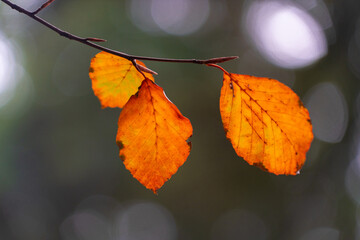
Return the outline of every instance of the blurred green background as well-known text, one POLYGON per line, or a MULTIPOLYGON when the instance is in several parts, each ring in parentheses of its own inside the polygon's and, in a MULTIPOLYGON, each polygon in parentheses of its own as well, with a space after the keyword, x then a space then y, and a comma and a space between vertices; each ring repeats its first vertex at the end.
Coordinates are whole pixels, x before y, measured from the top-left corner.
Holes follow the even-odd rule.
MULTIPOLYGON (((315 137, 300 176, 275 176, 251 166, 237 156, 224 134, 218 106, 222 75, 217 69, 188 64, 145 62, 148 67, 159 73, 155 80, 193 125, 192 150, 187 161, 156 195, 146 189, 126 170, 118 156, 118 149, 115 140, 120 109, 101 109, 99 102, 92 92, 88 71, 90 60, 98 51, 87 46, 65 39, 0 2, 0 239, 53 240, 117 240, 282 239, 317 240, 360 239, 360 101, 360 2, 356 0, 296 0, 282 1, 182 0, 64 1, 57 0, 39 15, 62 29, 84 37, 96 37, 108 39, 103 45, 129 54, 174 58, 204 58, 238 55, 239 59, 221 65, 231 72, 275 78, 292 87, 300 96, 309 110, 313 123, 315 137)), ((44 2, 37 0, 17 0, 13 2, 33 11, 44 2)))

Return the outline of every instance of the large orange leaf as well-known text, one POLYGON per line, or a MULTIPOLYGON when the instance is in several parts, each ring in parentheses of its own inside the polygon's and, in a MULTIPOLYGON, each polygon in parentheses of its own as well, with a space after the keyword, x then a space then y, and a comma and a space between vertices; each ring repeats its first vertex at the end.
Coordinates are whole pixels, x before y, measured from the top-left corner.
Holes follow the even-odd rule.
POLYGON ((178 169, 186 160, 190 152, 191 145, 186 141, 192 134, 192 127, 190 122, 187 118, 183 116, 174 104, 168 100, 164 94, 163 89, 151 81, 146 78, 143 82, 137 94, 133 95, 124 107, 120 115, 118 123, 118 130, 116 140, 120 150, 120 157, 123 161, 126 167, 132 174, 135 178, 147 188, 156 192, 178 169))
MULTIPOLYGON (((136 93, 144 78, 144 77, 135 67, 131 61, 105 52, 100 52, 93 58, 92 58, 89 71, 89 75, 92 81, 92 86, 94 93, 99 99, 103 108, 108 107, 118 107, 122 108, 132 95, 136 93)), ((147 79, 154 80, 152 75, 148 73, 144 73, 147 79)), ((142 62, 138 61, 136 63, 145 66, 142 62)))
POLYGON ((265 170, 275 174, 279 174, 294 175, 298 173, 305 161, 306 157, 306 153, 310 147, 313 138, 312 127, 308 111, 304 106, 299 98, 290 88, 276 80, 272 79, 229 73, 222 69, 224 73, 223 85, 221 90, 220 103, 220 111, 227 138, 230 140, 237 154, 242 157, 251 165, 255 165, 265 170))

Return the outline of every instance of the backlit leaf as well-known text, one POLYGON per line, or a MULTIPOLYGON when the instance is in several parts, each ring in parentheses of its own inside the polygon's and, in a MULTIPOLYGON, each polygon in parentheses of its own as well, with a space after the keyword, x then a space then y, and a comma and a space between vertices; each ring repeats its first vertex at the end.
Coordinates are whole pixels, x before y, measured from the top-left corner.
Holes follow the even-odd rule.
MULTIPOLYGON (((100 52, 93 58, 92 58, 89 71, 89 75, 92 81, 92 86, 94 93, 99 99, 103 108, 108 107, 118 107, 122 108, 132 95, 136 93, 144 78, 144 77, 135 67, 132 62, 124 58, 104 52, 100 52)), ((152 75, 148 73, 143 73, 147 78, 153 81, 154 80, 152 75)), ((145 66, 141 61, 137 61, 137 64, 145 66)))
POLYGON ((224 73, 223 85, 221 90, 220 101, 220 111, 227 138, 230 140, 237 154, 242 157, 251 165, 255 165, 265 170, 275 174, 279 174, 294 175, 298 173, 305 161, 306 153, 310 147, 313 138, 312 127, 308 111, 304 106, 299 98, 290 88, 276 80, 272 79, 229 73, 222 69, 224 73))
POLYGON ((118 123, 118 130, 116 140, 120 150, 120 157, 123 161, 126 167, 132 174, 135 178, 147 188, 156 192, 178 169, 186 160, 190 152, 191 145, 186 141, 192 134, 192 127, 190 122, 187 118, 183 116, 174 104, 168 100, 164 94, 163 89, 150 80, 146 79, 142 83, 137 94, 133 95, 124 107, 120 115, 118 123))

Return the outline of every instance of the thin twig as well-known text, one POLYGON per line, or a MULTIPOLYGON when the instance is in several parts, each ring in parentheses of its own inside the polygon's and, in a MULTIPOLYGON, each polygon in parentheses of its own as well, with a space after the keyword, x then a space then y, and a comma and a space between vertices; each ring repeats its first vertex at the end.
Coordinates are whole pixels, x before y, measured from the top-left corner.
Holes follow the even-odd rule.
POLYGON ((42 10, 51 4, 54 0, 49 0, 45 3, 35 11, 31 13, 33 13, 35 16, 37 14, 42 10))
POLYGON ((88 41, 97 42, 105 42, 108 40, 97 38, 89 37, 85 39, 88 41))
POLYGON ((195 59, 179 59, 161 58, 141 56, 132 55, 110 49, 99 45, 92 42, 98 42, 107 41, 102 39, 89 37, 87 38, 83 38, 62 30, 43 19, 37 16, 36 14, 49 5, 53 0, 48 1, 44 4, 37 10, 33 12, 30 12, 19 6, 7 0, 0 0, 9 6, 13 9, 17 10, 19 12, 24 14, 45 26, 57 33, 61 36, 81 43, 102 51, 125 58, 131 61, 136 60, 143 60, 163 62, 183 63, 206 64, 214 64, 223 62, 231 60, 238 58, 238 56, 223 57, 207 59, 203 60, 195 59))

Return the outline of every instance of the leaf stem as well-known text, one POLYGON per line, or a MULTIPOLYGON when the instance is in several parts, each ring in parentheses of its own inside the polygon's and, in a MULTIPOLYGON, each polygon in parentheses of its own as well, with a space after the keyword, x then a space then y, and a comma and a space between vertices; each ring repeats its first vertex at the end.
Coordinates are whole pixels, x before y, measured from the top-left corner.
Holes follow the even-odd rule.
POLYGON ((8 0, 0 0, 15 10, 26 15, 31 18, 55 32, 61 36, 81 43, 102 51, 125 58, 131 61, 136 60, 142 60, 163 62, 182 63, 205 64, 212 64, 224 62, 232 60, 238 58, 238 56, 221 57, 202 60, 196 59, 180 59, 162 58, 132 55, 101 46, 92 42, 100 42, 107 41, 102 39, 89 37, 85 38, 80 37, 73 34, 65 31, 55 26, 43 19, 37 16, 37 12, 38 13, 52 3, 55 0, 49 0, 40 7, 35 11, 31 12, 15 4, 8 0))
POLYGON ((229 74, 225 69, 220 66, 219 65, 210 63, 211 64, 205 64, 208 66, 214 67, 220 69, 222 71, 224 72, 222 73, 229 75, 229 74))

